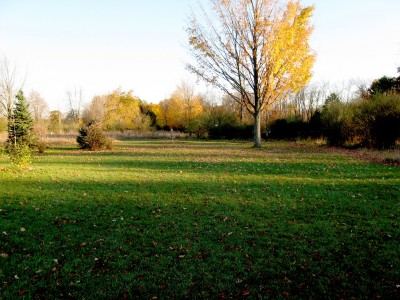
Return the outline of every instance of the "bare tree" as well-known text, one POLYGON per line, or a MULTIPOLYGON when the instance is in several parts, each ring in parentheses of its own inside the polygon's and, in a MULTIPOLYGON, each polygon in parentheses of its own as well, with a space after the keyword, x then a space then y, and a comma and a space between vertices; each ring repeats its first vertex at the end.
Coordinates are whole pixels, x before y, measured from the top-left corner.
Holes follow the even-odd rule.
POLYGON ((82 88, 77 89, 75 86, 74 90, 67 90, 66 93, 67 99, 66 99, 68 107, 67 106, 68 110, 67 116, 68 118, 76 123, 78 123, 81 116, 81 110, 83 102, 83 95, 82 88))
POLYGON ((0 114, 5 116, 9 121, 12 116, 13 108, 14 103, 17 92, 21 89, 23 84, 16 84, 16 67, 12 67, 10 63, 6 57, 2 57, 0 60, 0 114))
POLYGON ((324 102, 327 96, 328 87, 327 83, 314 83, 308 85, 300 90, 300 91, 291 95, 289 102, 290 103, 296 117, 304 121, 309 121, 314 113, 324 102))
POLYGON ((230 111, 234 112, 238 119, 240 125, 247 124, 251 124, 252 120, 252 114, 250 114, 248 110, 246 110, 245 106, 243 101, 240 102, 235 100, 241 98, 238 94, 236 98, 232 98, 229 94, 225 94, 222 99, 222 104, 226 109, 227 107, 230 111))
POLYGON ((203 10, 203 23, 193 16, 188 31, 192 54, 197 64, 188 64, 187 68, 200 78, 222 90, 242 105, 254 116, 254 147, 261 147, 261 112, 275 102, 285 99, 287 94, 298 90, 308 82, 311 77, 311 69, 315 58, 307 42, 312 31, 309 21, 313 11, 313 7, 302 7, 298 1, 290 1, 283 5, 275 0, 210 0, 215 16, 215 20, 203 10))
POLYGON ((37 91, 32 90, 30 94, 29 93, 28 101, 31 112, 33 118, 36 123, 41 121, 46 118, 46 117, 48 113, 48 105, 46 102, 40 95, 37 91))
POLYGON ((107 111, 107 95, 104 95, 100 96, 95 96, 89 104, 85 106, 85 107, 82 114, 82 118, 86 123, 93 122, 93 121, 101 123, 104 121, 107 111))

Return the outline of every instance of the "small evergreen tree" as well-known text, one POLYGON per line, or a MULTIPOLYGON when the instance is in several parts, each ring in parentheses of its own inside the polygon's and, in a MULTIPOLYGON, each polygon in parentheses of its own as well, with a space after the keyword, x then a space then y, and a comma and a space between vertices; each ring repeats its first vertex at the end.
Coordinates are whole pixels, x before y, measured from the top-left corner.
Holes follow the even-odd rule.
POLYGON ((106 137, 103 131, 103 127, 101 123, 91 122, 86 125, 82 126, 79 130, 79 134, 77 138, 77 142, 79 145, 80 149, 87 149, 93 151, 103 149, 111 150, 112 146, 112 140, 106 137))
POLYGON ((23 167, 29 165, 31 160, 31 151, 30 147, 31 137, 31 133, 33 126, 33 120, 30 113, 28 103, 21 90, 20 90, 16 96, 17 100, 13 109, 13 113, 11 117, 8 121, 8 148, 11 162, 15 164, 23 167))
POLYGON ((8 121, 8 143, 11 145, 30 145, 31 131, 33 127, 33 120, 30 113, 28 103, 21 90, 20 90, 16 96, 17 101, 16 101, 14 106, 12 118, 8 121))

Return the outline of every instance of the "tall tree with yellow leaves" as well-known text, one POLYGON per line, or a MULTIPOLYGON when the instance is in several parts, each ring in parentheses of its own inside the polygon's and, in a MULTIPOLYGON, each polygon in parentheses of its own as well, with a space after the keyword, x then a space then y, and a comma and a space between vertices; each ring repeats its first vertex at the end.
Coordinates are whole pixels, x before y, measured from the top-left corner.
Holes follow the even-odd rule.
POLYGON ((210 0, 212 7, 213 15, 209 14, 204 11, 202 22, 193 15, 188 30, 190 47, 195 63, 186 65, 188 69, 202 79, 222 90, 239 103, 244 104, 247 110, 254 116, 254 147, 261 147, 261 111, 278 101, 284 100, 289 93, 298 91, 310 80, 312 67, 315 60, 315 55, 309 45, 309 39, 313 29, 310 22, 314 7, 302 7, 299 1, 257 0, 210 0))

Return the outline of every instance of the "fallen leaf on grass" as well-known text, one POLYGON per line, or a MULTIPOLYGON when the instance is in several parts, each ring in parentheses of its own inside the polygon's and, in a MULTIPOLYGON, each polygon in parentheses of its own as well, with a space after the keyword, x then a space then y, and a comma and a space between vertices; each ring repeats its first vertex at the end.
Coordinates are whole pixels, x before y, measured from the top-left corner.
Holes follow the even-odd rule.
POLYGON ((242 248, 238 247, 225 247, 225 251, 242 251, 242 248))
POLYGON ((285 276, 284 280, 286 283, 291 284, 292 282, 293 281, 288 278, 286 277, 285 276))
POLYGON ((221 238, 224 238, 233 234, 233 232, 228 232, 230 233, 223 234, 222 233, 221 238))
POLYGON ((242 296, 247 296, 251 294, 251 292, 249 290, 245 289, 246 290, 243 290, 242 294, 244 295, 242 296))
POLYGON ((6 253, 2 253, 1 252, 0 257, 7 258, 9 255, 6 253))

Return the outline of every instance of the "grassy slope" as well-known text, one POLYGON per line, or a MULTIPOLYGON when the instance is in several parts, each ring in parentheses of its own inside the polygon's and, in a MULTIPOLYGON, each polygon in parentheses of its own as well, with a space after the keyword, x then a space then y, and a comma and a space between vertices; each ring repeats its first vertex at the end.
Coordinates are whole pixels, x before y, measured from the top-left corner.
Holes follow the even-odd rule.
POLYGON ((264 149, 250 149, 250 143, 172 142, 123 142, 111 153, 82 152, 72 149, 51 149, 46 155, 36 157, 31 172, 11 170, 4 155, 0 160, 0 297, 11 300, 17 296, 48 298, 152 298, 237 298, 244 297, 278 298, 287 296, 322 298, 351 298, 398 297, 400 283, 399 226, 400 173, 398 168, 367 163, 322 149, 285 143, 268 143, 264 149))

